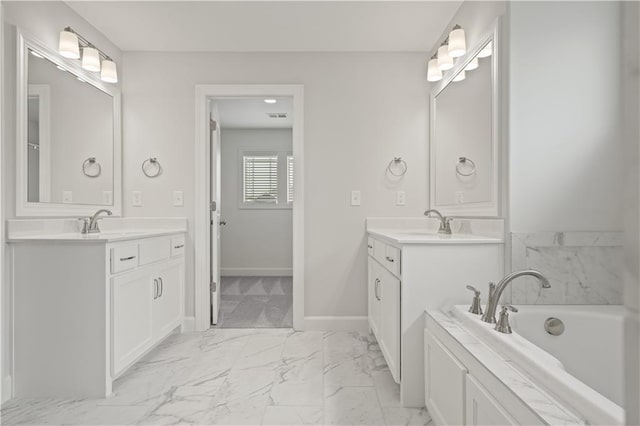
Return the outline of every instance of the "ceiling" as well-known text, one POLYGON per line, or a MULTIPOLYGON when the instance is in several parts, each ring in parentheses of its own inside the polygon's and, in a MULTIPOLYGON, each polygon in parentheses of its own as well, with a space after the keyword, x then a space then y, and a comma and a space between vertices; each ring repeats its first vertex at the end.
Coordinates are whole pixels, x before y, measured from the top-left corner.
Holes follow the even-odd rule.
POLYGON ((278 102, 274 104, 268 104, 264 102, 264 98, 252 98, 216 99, 215 102, 218 108, 221 129, 240 128, 291 128, 293 124, 293 103, 292 98, 282 97, 270 98, 274 99, 278 102), (283 113, 288 116, 285 118, 269 118, 268 113, 283 113))
POLYGON ((216 52, 425 52, 430 51, 463 1, 241 1, 110 1, 66 1, 68 5, 100 31, 123 51, 216 52))

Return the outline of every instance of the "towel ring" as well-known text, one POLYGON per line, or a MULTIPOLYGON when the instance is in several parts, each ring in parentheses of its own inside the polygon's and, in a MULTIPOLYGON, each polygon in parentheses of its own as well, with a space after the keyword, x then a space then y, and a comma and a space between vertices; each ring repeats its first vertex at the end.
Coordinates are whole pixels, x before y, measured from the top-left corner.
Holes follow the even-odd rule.
POLYGON ((151 157, 153 158, 146 159, 142 164, 141 168, 146 177, 153 178, 158 177, 162 172, 162 168, 159 162, 156 157, 151 157))
POLYGON ((89 157, 83 162, 82 166, 82 170, 84 175, 91 178, 95 178, 101 175, 101 165, 97 162, 95 157, 89 157), (93 165, 96 170, 92 172, 90 170, 93 165))
POLYGON ((401 177, 405 175, 408 170, 408 166, 405 160, 400 157, 394 157, 389 163, 387 167, 388 172, 392 175, 397 177, 401 177), (395 167, 400 167, 400 171, 394 171, 395 167))
POLYGON ((466 157, 459 157, 459 161, 456 165, 456 173, 460 175, 461 176, 467 177, 472 176, 476 173, 476 166, 474 162, 470 159, 466 157), (467 173, 463 173, 465 172, 461 171, 461 166, 463 166, 467 164, 468 162, 470 165, 470 171, 467 173))

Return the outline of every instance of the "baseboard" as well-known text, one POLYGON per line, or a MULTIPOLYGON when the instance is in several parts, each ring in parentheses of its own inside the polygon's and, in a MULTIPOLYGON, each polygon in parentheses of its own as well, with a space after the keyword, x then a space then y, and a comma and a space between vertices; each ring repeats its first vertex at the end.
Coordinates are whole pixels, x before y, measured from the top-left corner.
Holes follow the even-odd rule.
POLYGON ((183 321, 182 332, 187 333, 194 332, 195 330, 195 317, 193 316, 187 316, 189 317, 184 317, 183 321))
POLYGON ((369 328, 368 319, 366 316, 306 316, 304 319, 304 329, 310 331, 353 331, 368 332, 369 328))
POLYGON ((1 389, 1 399, 0 403, 3 404, 10 399, 11 399, 12 395, 12 377, 9 375, 2 378, 1 389))
POLYGON ((232 276, 251 277, 255 276, 259 277, 264 276, 293 276, 293 268, 220 268, 221 276, 232 276))

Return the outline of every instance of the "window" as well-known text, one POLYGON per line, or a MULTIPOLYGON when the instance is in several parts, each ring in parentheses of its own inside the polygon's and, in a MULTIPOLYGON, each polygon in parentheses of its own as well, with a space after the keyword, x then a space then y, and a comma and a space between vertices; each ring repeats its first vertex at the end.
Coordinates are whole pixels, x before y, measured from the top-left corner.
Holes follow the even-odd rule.
POLYGON ((293 158, 290 152, 268 151, 252 151, 240 149, 240 181, 239 208, 263 209, 278 208, 291 208, 293 200, 293 158))

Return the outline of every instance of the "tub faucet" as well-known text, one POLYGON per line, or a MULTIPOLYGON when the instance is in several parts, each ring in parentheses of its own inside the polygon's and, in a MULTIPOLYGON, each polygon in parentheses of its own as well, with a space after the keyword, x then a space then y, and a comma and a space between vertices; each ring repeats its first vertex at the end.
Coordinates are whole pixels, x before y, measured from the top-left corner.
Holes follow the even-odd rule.
POLYGON ((440 223, 438 233, 442 234, 451 235, 452 233, 450 223, 453 219, 442 215, 438 210, 430 209, 424 212, 424 216, 430 217, 431 212, 439 217, 440 223))
POLYGON ((85 219, 84 226, 81 232, 84 234, 91 233, 99 233, 100 231, 98 224, 98 220, 100 219, 99 214, 105 213, 110 216, 113 213, 107 209, 99 209, 89 220, 85 219))
POLYGON ((540 272, 533 270, 522 270, 513 272, 507 275, 499 281, 494 290, 488 299, 484 314, 481 319, 485 322, 495 324, 496 320, 495 316, 497 307, 501 296, 507 285, 517 278, 523 276, 533 276, 539 280, 542 288, 550 288, 551 286, 546 277, 543 276, 540 272))

